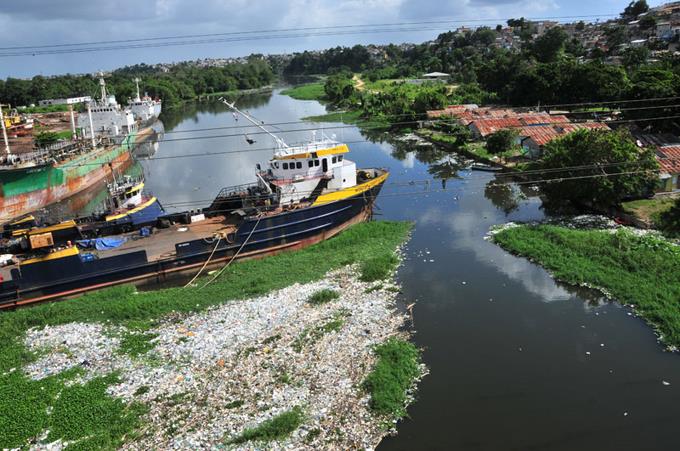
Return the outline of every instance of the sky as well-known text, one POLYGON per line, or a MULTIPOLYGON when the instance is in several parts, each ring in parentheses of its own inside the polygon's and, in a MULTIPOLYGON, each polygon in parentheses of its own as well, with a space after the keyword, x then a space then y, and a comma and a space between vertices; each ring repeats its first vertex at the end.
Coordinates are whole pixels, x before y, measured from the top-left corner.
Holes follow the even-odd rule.
MULTIPOLYGON (((410 31, 384 32, 369 27, 362 29, 370 33, 265 39, 263 34, 254 33, 249 35, 259 39, 235 42, 212 42, 198 45, 129 49, 70 54, 0 57, 0 78, 12 77, 27 78, 37 75, 50 75, 68 73, 93 73, 139 63, 168 63, 194 59, 244 56, 253 53, 274 54, 358 44, 417 43, 432 39, 442 32, 463 25, 477 25, 481 19, 502 23, 509 17, 543 18, 568 16, 615 15, 622 11, 630 0, 287 0, 7 0, 0 1, 0 29, 2 33, 2 48, 33 45, 48 45, 217 33, 357 25, 366 25, 451 20, 450 25, 410 26, 410 31), (423 27, 437 28, 422 31, 423 27)), ((647 0, 652 7, 664 2, 656 0, 647 0)))

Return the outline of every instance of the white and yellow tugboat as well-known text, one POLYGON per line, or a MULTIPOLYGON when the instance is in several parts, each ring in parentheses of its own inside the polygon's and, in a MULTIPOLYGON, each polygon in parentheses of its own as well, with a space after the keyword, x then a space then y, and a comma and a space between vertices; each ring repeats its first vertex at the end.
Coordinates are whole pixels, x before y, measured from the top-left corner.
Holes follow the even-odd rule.
POLYGON ((386 169, 357 169, 354 162, 345 158, 349 151, 347 145, 322 135, 319 140, 314 133, 310 142, 290 146, 255 119, 225 101, 228 106, 275 139, 277 147, 266 167, 258 166, 255 183, 222 189, 210 205, 202 210, 170 214, 158 219, 164 226, 147 238, 130 240, 115 249, 96 252, 84 258, 76 247, 44 247, 27 252, 30 260, 1 271, 10 276, 0 286, 0 308, 64 297, 121 283, 130 283, 187 271, 192 274, 215 265, 223 265, 237 259, 260 257, 305 247, 332 237, 349 227, 370 217, 375 200, 389 174, 386 169))

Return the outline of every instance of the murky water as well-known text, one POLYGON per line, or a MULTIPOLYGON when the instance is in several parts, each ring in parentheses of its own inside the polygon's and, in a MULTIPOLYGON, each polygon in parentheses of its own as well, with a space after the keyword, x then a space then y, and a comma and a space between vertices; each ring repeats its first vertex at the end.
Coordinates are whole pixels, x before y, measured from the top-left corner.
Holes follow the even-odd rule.
MULTIPOLYGON (((409 410, 409 418, 398 425, 399 434, 382 442, 380 450, 660 450, 678 450, 677 422, 680 417, 680 356, 663 352, 650 328, 616 304, 601 302, 595 294, 556 284, 545 271, 523 259, 516 258, 483 239, 490 226, 510 220, 542 219, 541 202, 529 192, 488 186, 494 175, 457 169, 456 162, 437 151, 412 145, 367 142, 356 128, 331 129, 326 123, 326 134, 336 133, 338 138, 350 143, 351 157, 362 167, 387 167, 393 172, 377 203, 378 219, 415 221, 415 227, 399 277, 403 285, 403 302, 414 303, 415 343, 424 349, 424 359, 431 372, 421 383, 417 401, 409 410)), ((251 182, 256 162, 266 162, 272 150, 255 150, 274 146, 268 136, 251 134, 253 129, 244 130, 258 142, 248 146, 243 129, 190 130, 241 126, 220 103, 200 103, 164 116, 166 136, 153 158, 141 162, 147 176, 147 186, 170 208, 186 209, 206 206, 222 186, 251 182), (231 135, 209 139, 194 139, 206 136, 231 135)), ((325 112, 319 103, 298 101, 275 93, 241 100, 238 104, 266 123, 288 122, 325 112)), ((281 134, 289 143, 310 137, 310 131, 281 134)), ((282 130, 311 128, 308 124, 280 125, 282 130)))

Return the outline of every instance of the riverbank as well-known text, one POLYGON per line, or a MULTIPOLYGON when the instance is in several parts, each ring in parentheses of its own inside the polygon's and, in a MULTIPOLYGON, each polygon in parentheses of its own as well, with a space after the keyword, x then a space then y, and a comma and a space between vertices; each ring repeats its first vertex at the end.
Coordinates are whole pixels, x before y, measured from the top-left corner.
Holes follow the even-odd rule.
POLYGON ((586 227, 578 229, 567 226, 547 224, 511 224, 491 231, 490 236, 494 242, 513 254, 528 258, 546 268, 558 280, 572 284, 597 289, 608 298, 629 306, 642 318, 655 329, 660 340, 671 350, 676 351, 680 345, 680 246, 658 235, 612 224, 607 229, 586 227))
MULTIPOLYGON (((398 261, 395 251, 405 240, 411 227, 408 223, 376 222, 357 225, 337 237, 301 251, 233 265, 219 281, 203 290, 175 288, 139 293, 131 287, 119 287, 72 300, 9 312, 0 317, 0 384, 5 388, 0 394, 0 446, 9 447, 54 443, 57 449, 68 442, 81 449, 125 447, 159 447, 203 448, 241 443, 242 437, 272 438, 265 432, 282 422, 288 424, 270 447, 314 448, 336 446, 341 448, 374 447, 403 411, 382 412, 372 408, 372 398, 386 387, 364 385, 377 361, 376 346, 393 338, 405 343, 408 336, 402 329, 407 317, 394 310, 398 287, 381 279, 389 279, 398 261), (322 290, 333 290, 339 296, 312 303, 307 300, 322 290)), ((409 367, 417 366, 419 377, 425 370, 411 359, 409 367)), ((412 399, 403 393, 404 404, 412 399)), ((393 380, 382 378, 389 386, 393 380)))
POLYGON ((286 95, 297 100, 315 100, 321 102, 325 100, 324 82, 316 82, 295 86, 281 91, 281 95, 286 95))

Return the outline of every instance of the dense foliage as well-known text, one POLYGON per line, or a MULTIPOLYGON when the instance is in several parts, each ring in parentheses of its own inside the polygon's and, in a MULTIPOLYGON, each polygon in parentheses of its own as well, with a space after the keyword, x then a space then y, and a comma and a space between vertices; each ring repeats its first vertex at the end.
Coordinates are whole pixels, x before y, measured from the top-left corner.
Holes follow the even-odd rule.
MULTIPOLYGON (((107 79, 107 90, 115 95, 120 103, 124 103, 135 94, 135 85, 133 79, 137 76, 142 79, 140 89, 152 96, 161 98, 167 106, 173 106, 184 100, 194 99, 197 95, 256 88, 269 84, 273 81, 274 75, 268 63, 264 59, 252 57, 245 64, 235 63, 220 67, 210 67, 202 68, 190 63, 182 63, 169 67, 166 71, 142 64, 115 70, 107 79)), ((98 77, 94 75, 67 75, 51 77, 36 76, 31 79, 10 78, 0 82, 0 98, 2 102, 14 105, 24 105, 37 104, 38 100, 89 95, 95 98, 99 97, 98 77)))
POLYGON ((671 208, 664 212, 659 215, 659 219, 658 221, 659 225, 663 231, 672 236, 680 236, 680 198, 677 198, 671 208))
POLYGON ((552 141, 545 146, 545 152, 541 162, 536 163, 538 168, 550 172, 539 173, 538 178, 553 180, 543 184, 543 191, 551 203, 557 204, 569 202, 579 205, 592 205, 600 207, 616 206, 625 198, 642 196, 652 192, 658 180, 658 164, 653 150, 649 148, 639 148, 626 130, 613 132, 602 130, 579 130, 560 139, 552 141), (569 168, 558 172, 553 170, 569 168), (577 168, 585 165, 584 169, 577 168))
POLYGON ((486 148, 489 153, 495 155, 504 153, 511 150, 519 133, 516 129, 501 129, 487 137, 486 144, 486 148))

